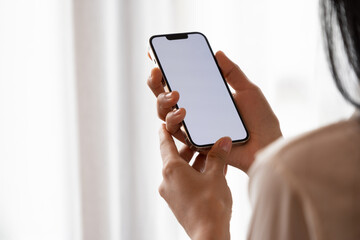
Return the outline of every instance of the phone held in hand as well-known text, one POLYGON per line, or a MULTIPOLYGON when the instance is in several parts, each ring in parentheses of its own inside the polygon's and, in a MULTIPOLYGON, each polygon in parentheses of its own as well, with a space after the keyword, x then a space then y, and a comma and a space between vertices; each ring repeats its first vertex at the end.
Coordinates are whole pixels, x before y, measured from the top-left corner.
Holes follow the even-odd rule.
POLYGON ((167 91, 178 91, 181 96, 175 108, 185 108, 186 114, 183 124, 183 130, 189 143, 198 150, 211 147, 216 141, 222 137, 227 136, 231 137, 233 143, 242 143, 248 140, 249 136, 233 98, 230 90, 221 72, 207 39, 202 33, 196 32, 183 33, 157 35, 150 37, 150 45, 154 59, 162 72, 167 91))

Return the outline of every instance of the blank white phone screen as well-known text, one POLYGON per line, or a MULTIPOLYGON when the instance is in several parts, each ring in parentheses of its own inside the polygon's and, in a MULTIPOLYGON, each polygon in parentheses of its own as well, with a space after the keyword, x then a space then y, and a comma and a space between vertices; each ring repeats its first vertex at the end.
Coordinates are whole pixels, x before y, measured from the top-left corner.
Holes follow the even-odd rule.
POLYGON ((178 102, 178 108, 186 108, 186 116, 184 120, 185 127, 192 143, 198 146, 204 146, 215 143, 220 138, 226 136, 231 137, 233 141, 244 141, 247 137, 247 133, 240 117, 216 63, 206 39, 202 34, 198 33, 187 34, 187 38, 170 40, 163 36, 154 37, 152 40, 152 45, 169 86, 172 91, 176 90, 180 93, 180 98, 178 102))

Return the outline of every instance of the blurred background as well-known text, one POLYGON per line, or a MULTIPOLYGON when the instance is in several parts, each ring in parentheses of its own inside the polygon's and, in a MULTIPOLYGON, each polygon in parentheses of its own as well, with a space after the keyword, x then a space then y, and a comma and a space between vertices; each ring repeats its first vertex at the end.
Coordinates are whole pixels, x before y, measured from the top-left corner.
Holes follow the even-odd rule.
MULTIPOLYGON (((337 91, 329 73, 323 48, 319 19, 318 2, 311 0, 296 1, 282 0, 232 0, 45 0, 0 0, 0 239, 13 240, 72 240, 159 239, 188 239, 157 191, 161 178, 161 165, 157 134, 160 124, 156 114, 155 99, 145 82, 153 65, 147 58, 148 38, 154 34, 192 31, 201 31, 207 36, 214 51, 222 50, 239 65, 251 80, 260 86, 279 118, 284 135, 288 138, 335 121, 349 117, 352 111, 337 91)), ((230 166, 227 179, 232 190, 234 203, 231 230, 233 239, 245 239, 251 211, 247 194, 247 175, 230 166)))

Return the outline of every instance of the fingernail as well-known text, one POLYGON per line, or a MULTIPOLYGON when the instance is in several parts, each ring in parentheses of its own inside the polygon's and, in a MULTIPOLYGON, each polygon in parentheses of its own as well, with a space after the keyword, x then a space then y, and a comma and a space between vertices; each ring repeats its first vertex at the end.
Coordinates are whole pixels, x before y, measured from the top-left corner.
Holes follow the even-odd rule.
POLYGON ((168 99, 171 99, 172 97, 172 92, 168 93, 164 96, 168 99))
POLYGON ((230 138, 224 138, 220 143, 219 145, 222 150, 226 152, 229 152, 231 148, 232 144, 232 142, 230 138))
POLYGON ((179 115, 180 113, 180 109, 178 109, 174 111, 174 115, 179 115))

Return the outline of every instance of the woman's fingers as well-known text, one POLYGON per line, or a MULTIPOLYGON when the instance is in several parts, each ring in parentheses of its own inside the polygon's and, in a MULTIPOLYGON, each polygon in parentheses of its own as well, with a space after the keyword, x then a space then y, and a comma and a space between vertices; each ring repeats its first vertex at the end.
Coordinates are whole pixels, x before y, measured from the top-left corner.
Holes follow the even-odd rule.
POLYGON ((148 85, 154 94, 157 98, 157 107, 158 117, 162 120, 166 122, 166 129, 175 137, 179 140, 185 143, 185 138, 183 134, 180 129, 181 123, 184 119, 185 115, 185 109, 174 110, 174 107, 177 103, 180 97, 178 91, 166 92, 165 93, 162 81, 162 75, 160 69, 155 68, 151 70, 151 74, 147 81, 148 85))
POLYGON ((180 109, 176 109, 175 111, 170 112, 167 114, 165 119, 166 123, 166 127, 169 133, 170 133, 179 140, 184 143, 185 143, 185 137, 180 128, 185 117, 186 113, 185 109, 181 108, 180 109))
POLYGON ((164 165, 169 162, 177 161, 179 154, 174 141, 172 137, 167 131, 164 124, 163 124, 159 131, 160 147, 161 156, 163 161, 163 163, 164 165))
POLYGON ((233 88, 237 91, 239 91, 247 89, 256 86, 250 82, 246 76, 241 70, 239 66, 230 60, 222 51, 218 51, 216 54, 216 58, 223 75, 231 86, 233 88))
POLYGON ((152 68, 151 74, 148 79, 147 82, 148 85, 156 97, 161 93, 165 92, 164 91, 163 81, 162 78, 162 74, 159 68, 154 68, 153 70, 152 68))
POLYGON ((161 120, 165 120, 166 115, 173 110, 174 105, 175 106, 179 99, 179 93, 176 91, 169 92, 165 92, 164 89, 162 78, 162 74, 159 68, 156 68, 152 69, 151 74, 148 79, 147 82, 148 85, 154 94, 157 98, 157 107, 158 115, 161 120))
POLYGON ((174 92, 161 93, 158 95, 157 100, 157 109, 159 118, 164 121, 168 113, 172 111, 174 106, 175 106, 179 99, 179 93, 176 91, 172 91, 174 92))
POLYGON ((232 147, 232 140, 228 137, 224 137, 217 141, 213 146, 209 152, 208 152, 206 160, 206 166, 205 171, 208 172, 216 173, 225 175, 225 172, 226 160, 229 154, 232 147))

